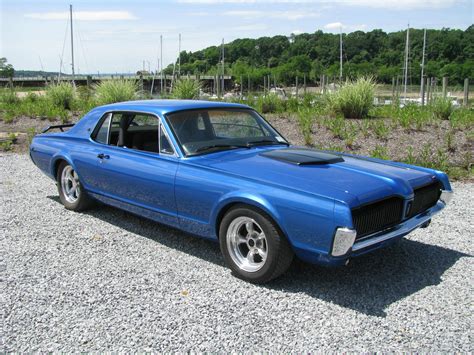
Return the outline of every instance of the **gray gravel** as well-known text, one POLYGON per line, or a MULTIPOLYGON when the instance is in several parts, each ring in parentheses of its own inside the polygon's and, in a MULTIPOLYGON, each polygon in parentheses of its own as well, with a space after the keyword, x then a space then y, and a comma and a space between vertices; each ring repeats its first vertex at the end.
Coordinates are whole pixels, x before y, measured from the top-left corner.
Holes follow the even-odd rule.
POLYGON ((218 245, 108 207, 101 207, 82 214, 66 211, 59 202, 54 183, 38 171, 25 155, 0 154, 0 256, 2 321, 0 351, 124 351, 128 350, 191 351, 321 351, 329 350, 382 351, 404 350, 409 351, 473 351, 473 260, 473 246, 474 184, 455 184, 456 192, 453 203, 426 229, 417 231, 394 247, 355 260, 346 268, 327 269, 297 262, 283 277, 264 287, 249 284, 232 277, 223 264, 218 245))

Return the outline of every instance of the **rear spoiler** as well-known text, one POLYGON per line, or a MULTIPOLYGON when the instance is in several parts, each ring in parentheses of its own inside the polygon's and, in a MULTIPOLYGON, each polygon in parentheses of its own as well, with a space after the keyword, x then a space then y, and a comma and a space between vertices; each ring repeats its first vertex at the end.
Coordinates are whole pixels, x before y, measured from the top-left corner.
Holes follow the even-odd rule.
POLYGON ((54 125, 48 126, 43 129, 42 133, 45 133, 51 130, 56 129, 60 129, 62 133, 63 131, 64 133, 64 128, 69 128, 74 126, 74 124, 64 124, 60 125, 54 125))

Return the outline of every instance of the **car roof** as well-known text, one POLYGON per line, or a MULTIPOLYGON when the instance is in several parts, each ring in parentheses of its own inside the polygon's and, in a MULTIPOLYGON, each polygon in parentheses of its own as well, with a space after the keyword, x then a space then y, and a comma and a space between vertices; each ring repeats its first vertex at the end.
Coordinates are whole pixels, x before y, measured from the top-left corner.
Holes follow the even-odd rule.
POLYGON ((232 103, 212 101, 190 100, 178 100, 161 99, 157 100, 142 100, 121 102, 107 105, 100 107, 110 110, 129 110, 151 112, 166 114, 172 112, 184 110, 195 109, 220 108, 242 108, 249 109, 250 107, 246 105, 236 103, 232 103))

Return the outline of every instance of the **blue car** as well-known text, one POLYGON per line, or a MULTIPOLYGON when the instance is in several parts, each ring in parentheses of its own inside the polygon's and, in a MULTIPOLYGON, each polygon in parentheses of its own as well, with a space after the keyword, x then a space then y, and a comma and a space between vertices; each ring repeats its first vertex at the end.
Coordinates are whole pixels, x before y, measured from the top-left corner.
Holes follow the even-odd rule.
POLYGON ((293 146, 254 110, 245 105, 217 102, 169 100, 150 100, 118 103, 95 108, 74 125, 51 126, 34 138, 30 148, 30 155, 34 164, 57 183, 60 200, 67 209, 78 211, 88 208, 95 200, 218 242, 226 263, 235 275, 250 282, 263 283, 278 277, 287 270, 295 256, 303 261, 331 266, 344 265, 352 258, 393 243, 417 228, 428 226, 433 216, 444 208, 453 194, 447 175, 440 171, 383 160, 293 146), (53 133, 53 128, 63 131, 53 133))

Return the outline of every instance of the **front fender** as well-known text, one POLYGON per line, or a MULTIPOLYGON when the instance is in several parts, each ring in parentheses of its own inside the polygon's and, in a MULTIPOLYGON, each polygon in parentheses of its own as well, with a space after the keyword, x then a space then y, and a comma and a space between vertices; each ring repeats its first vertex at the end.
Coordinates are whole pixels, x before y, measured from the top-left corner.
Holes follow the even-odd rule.
POLYGON ((284 234, 287 235, 285 228, 279 221, 281 221, 281 217, 279 213, 266 198, 258 194, 240 191, 232 191, 222 196, 212 208, 211 219, 211 224, 212 230, 216 231, 216 235, 218 236, 218 228, 217 223, 219 219, 221 212, 227 209, 228 206, 238 203, 247 204, 253 206, 262 210, 270 216, 278 225, 284 234))

